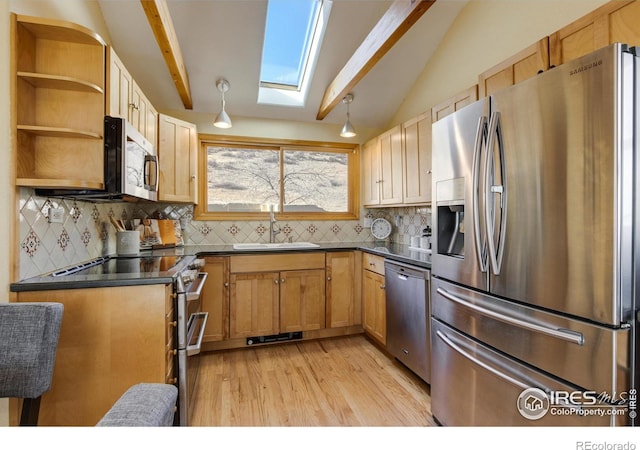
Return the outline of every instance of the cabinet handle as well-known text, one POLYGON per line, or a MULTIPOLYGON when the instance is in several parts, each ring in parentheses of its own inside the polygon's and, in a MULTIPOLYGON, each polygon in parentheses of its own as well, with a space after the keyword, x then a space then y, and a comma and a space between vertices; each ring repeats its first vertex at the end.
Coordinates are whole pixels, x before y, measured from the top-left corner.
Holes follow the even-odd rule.
POLYGON ((282 280, 281 278, 281 283, 285 283, 286 280, 283 278, 282 280))
POLYGON ((196 178, 196 176, 195 175, 191 175, 191 180, 195 180, 196 178))
POLYGON ((167 380, 167 384, 176 384, 178 380, 174 377, 175 378, 171 378, 167 380))
POLYGON ((133 103, 130 103, 129 106, 131 108, 137 110, 139 109, 138 106, 133 103))
POLYGON ((375 263, 371 262, 369 262, 369 266, 370 266, 374 267, 375 265, 375 263))
POLYGON ((279 280, 275 279, 277 280, 274 280, 275 285, 276 284, 279 284, 279 280))
POLYGON ((431 174, 432 172, 432 170, 427 170, 427 174, 431 174))
POLYGON ((229 287, 229 282, 225 282, 224 285, 224 287, 229 287))
POLYGON ((329 281, 331 281, 331 276, 328 276, 327 279, 329 281))
POLYGON ((168 325, 174 327, 178 326, 177 325, 177 321, 171 321, 173 322, 169 322, 168 325))
POLYGON ((174 350, 169 350, 168 353, 169 354, 174 356, 177 355, 177 351, 178 353, 177 349, 172 349, 174 350))
POLYGON ((381 290, 382 289, 385 289, 386 287, 384 284, 379 286, 381 290))

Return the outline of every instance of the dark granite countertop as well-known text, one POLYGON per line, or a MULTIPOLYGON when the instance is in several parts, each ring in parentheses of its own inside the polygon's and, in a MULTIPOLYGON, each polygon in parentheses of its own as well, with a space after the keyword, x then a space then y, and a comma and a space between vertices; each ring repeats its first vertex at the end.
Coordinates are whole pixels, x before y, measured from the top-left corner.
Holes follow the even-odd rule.
MULTIPOLYGON (((171 267, 161 267, 157 270, 148 272, 122 273, 95 273, 59 276, 55 277, 47 274, 19 281, 10 285, 11 292, 27 291, 69 289, 156 284, 167 284, 172 282, 175 274, 191 263, 197 257, 220 255, 269 253, 353 250, 359 250, 382 256, 388 259, 429 269, 431 268, 431 254, 423 251, 412 250, 406 245, 383 242, 330 242, 328 243, 319 243, 318 247, 289 249, 283 250, 264 249, 254 250, 235 250, 231 244, 221 245, 196 245, 141 252, 140 257, 151 259, 162 257, 169 260, 175 258, 176 265, 171 267)), ((122 259, 118 258, 119 263, 126 264, 127 258, 122 259)))

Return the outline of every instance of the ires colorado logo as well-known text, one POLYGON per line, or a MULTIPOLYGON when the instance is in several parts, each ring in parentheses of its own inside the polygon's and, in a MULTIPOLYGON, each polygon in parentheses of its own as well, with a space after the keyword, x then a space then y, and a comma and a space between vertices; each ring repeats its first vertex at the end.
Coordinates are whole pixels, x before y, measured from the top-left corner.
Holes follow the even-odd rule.
POLYGON ((611 395, 605 392, 599 393, 592 391, 552 391, 546 392, 538 388, 527 388, 521 392, 517 400, 517 409, 523 417, 529 420, 537 420, 549 414, 557 416, 575 415, 580 416, 619 416, 628 413, 629 418, 634 419, 636 415, 636 390, 632 389, 627 392, 611 395))

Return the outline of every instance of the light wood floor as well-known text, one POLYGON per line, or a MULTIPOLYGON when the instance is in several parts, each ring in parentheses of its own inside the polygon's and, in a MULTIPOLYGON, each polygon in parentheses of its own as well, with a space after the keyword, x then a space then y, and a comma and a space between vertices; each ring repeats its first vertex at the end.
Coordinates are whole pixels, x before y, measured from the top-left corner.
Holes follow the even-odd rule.
POLYGON ((190 423, 194 426, 432 426, 429 386, 397 362, 386 355, 363 335, 288 343, 202 354, 195 404, 190 423))

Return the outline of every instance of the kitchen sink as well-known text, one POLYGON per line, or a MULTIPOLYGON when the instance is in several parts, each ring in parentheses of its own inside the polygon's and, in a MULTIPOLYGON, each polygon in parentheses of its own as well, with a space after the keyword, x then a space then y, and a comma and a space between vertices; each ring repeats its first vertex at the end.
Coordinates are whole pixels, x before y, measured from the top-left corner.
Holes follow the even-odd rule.
POLYGON ((288 242, 284 243, 237 243, 232 245, 235 250, 286 250, 291 249, 314 248, 319 247, 319 245, 314 243, 308 242, 288 242))

